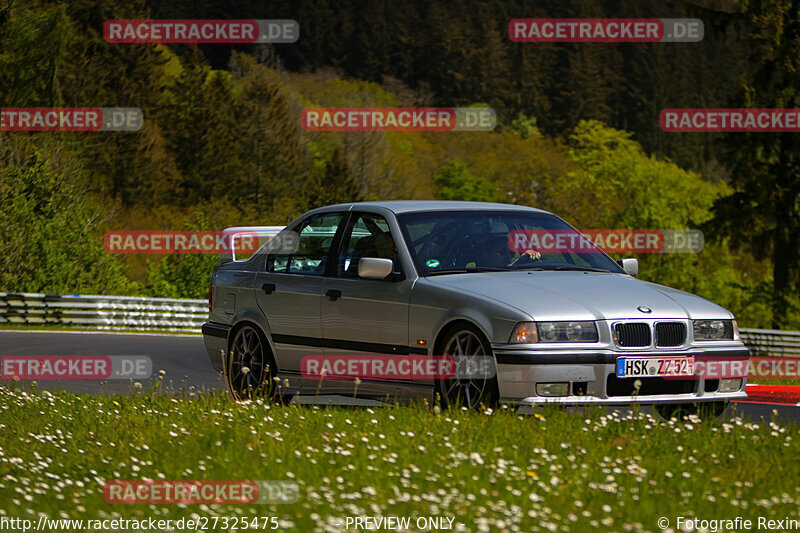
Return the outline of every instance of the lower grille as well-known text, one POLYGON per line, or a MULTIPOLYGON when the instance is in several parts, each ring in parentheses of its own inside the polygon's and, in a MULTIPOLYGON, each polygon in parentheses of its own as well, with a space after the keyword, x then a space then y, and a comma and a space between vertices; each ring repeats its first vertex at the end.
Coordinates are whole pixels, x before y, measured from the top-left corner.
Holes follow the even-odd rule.
POLYGON ((661 322, 656 324, 655 329, 655 334, 656 346, 661 347, 670 347, 683 345, 686 338, 686 325, 681 322, 661 322))
POLYGON ((643 347, 650 346, 651 342, 651 333, 650 326, 646 323, 619 323, 614 326, 614 334, 617 345, 621 347, 643 347))
POLYGON ((628 379, 617 378, 615 374, 610 374, 607 379, 606 392, 609 397, 624 396, 635 396, 634 382, 641 381, 641 386, 638 392, 637 396, 646 396, 670 394, 686 394, 696 392, 698 380, 687 380, 665 379, 658 377, 646 378, 628 379))

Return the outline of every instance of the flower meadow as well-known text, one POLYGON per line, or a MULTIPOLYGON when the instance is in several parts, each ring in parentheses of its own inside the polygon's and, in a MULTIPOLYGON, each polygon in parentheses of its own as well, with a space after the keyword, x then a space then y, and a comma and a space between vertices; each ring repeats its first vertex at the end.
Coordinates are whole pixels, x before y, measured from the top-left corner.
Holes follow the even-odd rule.
POLYGON ((677 516, 710 518, 759 517, 797 519, 800 506, 800 428, 771 420, 744 420, 734 412, 726 421, 702 420, 694 416, 666 421, 640 410, 609 411, 595 407, 570 411, 546 409, 522 416, 509 407, 483 411, 443 410, 423 402, 409 406, 373 407, 279 406, 259 400, 235 402, 226 395, 170 391, 132 386, 127 394, 89 395, 0 386, 0 518, 86 518, 277 517, 267 529, 287 531, 343 531, 346 517, 449 517, 454 531, 662 531, 656 521, 666 516, 674 527, 677 516), (110 480, 277 480, 297 482, 300 495, 294 504, 110 504, 104 500, 103 485, 110 480))

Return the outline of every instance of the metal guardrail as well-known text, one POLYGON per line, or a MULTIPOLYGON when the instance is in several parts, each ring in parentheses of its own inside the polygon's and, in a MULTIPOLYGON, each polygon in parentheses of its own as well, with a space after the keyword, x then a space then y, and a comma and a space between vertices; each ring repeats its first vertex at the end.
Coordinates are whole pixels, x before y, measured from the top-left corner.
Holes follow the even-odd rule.
POLYGON ((142 331, 158 330, 165 331, 199 332, 202 325, 208 318, 208 304, 206 300, 201 300, 92 295, 59 295, 28 293, 0 293, 0 324, 56 325, 89 327, 93 329, 110 330, 132 329, 142 331))
POLYGON ((740 333, 742 340, 749 348, 752 356, 767 357, 800 357, 800 332, 796 331, 770 330, 754 329, 741 329, 740 333))
MULTIPOLYGON (((81 326, 104 330, 118 330, 123 329, 198 332, 208 317, 207 300, 85 295, 58 295, 27 293, 0 293, 0 324, 12 324, 81 326)), ((775 330, 740 329, 741 337, 754 356, 789 357, 800 357, 800 332, 775 330)))

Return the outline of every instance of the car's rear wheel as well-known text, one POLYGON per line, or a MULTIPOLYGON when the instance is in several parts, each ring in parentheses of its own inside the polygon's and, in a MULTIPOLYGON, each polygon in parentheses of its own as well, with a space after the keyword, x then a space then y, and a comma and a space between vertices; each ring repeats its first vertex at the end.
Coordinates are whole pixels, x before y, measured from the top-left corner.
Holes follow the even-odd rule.
POLYGON ((439 395, 441 403, 445 406, 458 408, 465 407, 472 409, 482 407, 494 407, 498 404, 499 394, 498 384, 495 373, 482 371, 487 369, 486 358, 492 358, 492 351, 488 341, 480 331, 472 325, 460 324, 450 329, 442 345, 441 355, 452 357, 456 364, 456 371, 455 375, 446 379, 436 379, 436 390, 439 395))
POLYGON ((674 418, 680 419, 684 416, 691 415, 697 415, 703 418, 715 417, 720 418, 723 416, 728 405, 728 401, 715 401, 713 402, 703 402, 675 404, 658 404, 654 405, 654 410, 660 415, 667 420, 674 418))
POLYGON ((227 382, 232 396, 238 401, 252 399, 259 397, 283 403, 291 402, 291 396, 282 395, 280 386, 273 379, 277 372, 277 367, 269 349, 260 333, 253 326, 245 325, 236 330, 230 344, 228 363, 226 370, 227 382))

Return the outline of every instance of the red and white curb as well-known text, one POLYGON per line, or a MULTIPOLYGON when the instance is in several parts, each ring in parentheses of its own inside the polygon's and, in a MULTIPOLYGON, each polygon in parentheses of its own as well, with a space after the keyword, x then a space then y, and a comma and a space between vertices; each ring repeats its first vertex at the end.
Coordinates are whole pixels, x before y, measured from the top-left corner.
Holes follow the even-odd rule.
POLYGON ((739 400, 740 403, 754 403, 800 407, 800 386, 773 385, 747 384, 746 389, 748 397, 744 400, 739 400))

